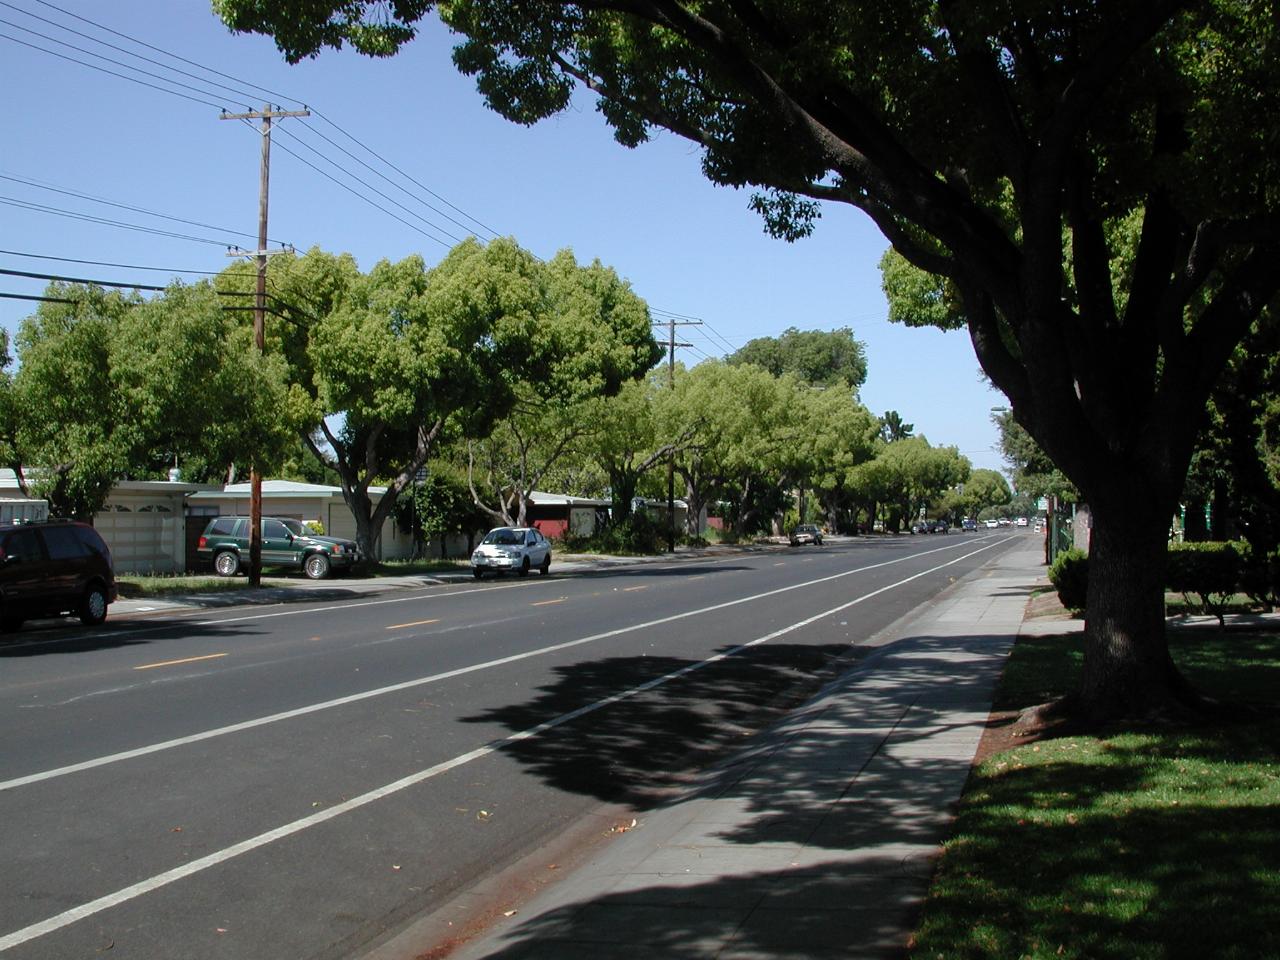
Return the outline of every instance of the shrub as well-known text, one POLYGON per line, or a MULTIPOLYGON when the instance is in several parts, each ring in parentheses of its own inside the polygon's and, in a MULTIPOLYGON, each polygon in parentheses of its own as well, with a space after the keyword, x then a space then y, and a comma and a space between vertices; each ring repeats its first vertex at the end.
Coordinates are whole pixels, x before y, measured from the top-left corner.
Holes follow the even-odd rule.
POLYGON ((1088 576, 1088 556, 1081 550, 1074 548, 1059 553, 1049 570, 1049 579, 1057 591, 1060 601, 1064 607, 1073 610, 1083 610, 1086 604, 1088 576))
POLYGON ((1262 556, 1258 556, 1255 551, 1250 550, 1243 560, 1244 568, 1241 575, 1241 588, 1253 601, 1262 606, 1268 611, 1272 611, 1280 600, 1280 547, 1262 556))
POLYGON ((643 512, 637 512, 622 520, 608 525, 598 530, 589 538, 565 538, 566 547, 572 552, 579 552, 624 555, 650 555, 662 552, 666 545, 666 530, 643 512))
POLYGON ((1166 584, 1169 590, 1180 593, 1185 597, 1194 594, 1199 598, 1202 609, 1214 613, 1223 623, 1226 604, 1239 588, 1244 568, 1244 545, 1233 542, 1192 542, 1169 545, 1166 584))

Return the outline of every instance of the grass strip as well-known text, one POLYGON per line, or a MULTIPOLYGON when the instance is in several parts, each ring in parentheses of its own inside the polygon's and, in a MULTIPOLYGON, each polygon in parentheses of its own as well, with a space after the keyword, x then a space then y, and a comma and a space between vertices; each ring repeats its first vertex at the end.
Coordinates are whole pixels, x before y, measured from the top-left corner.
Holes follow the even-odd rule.
MULTIPOLYGON (((1275 707, 1280 683, 1280 636, 1207 629, 1173 631, 1170 642, 1174 659, 1199 688, 1218 698, 1256 705, 1258 714, 1249 721, 1194 728, 1143 730, 1045 740, 992 756, 974 770, 963 796, 953 838, 947 843, 913 943, 914 960, 974 958, 1082 958, 1113 960, 1280 957, 1280 725, 1275 707)), ((1010 657, 996 709, 1020 709, 1068 690, 1080 667, 1079 635, 1019 639, 1010 657)))

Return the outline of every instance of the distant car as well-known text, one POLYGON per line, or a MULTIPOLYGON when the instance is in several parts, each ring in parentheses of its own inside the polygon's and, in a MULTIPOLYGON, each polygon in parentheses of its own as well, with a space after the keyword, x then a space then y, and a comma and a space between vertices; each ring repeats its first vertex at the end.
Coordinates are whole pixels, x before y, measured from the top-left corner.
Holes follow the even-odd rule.
POLYGON ((917 521, 912 526, 910 531, 914 534, 923 534, 931 532, 931 524, 927 521, 917 521))
POLYGON ((552 556, 550 543, 537 529, 529 527, 498 527, 489 531, 474 551, 471 560, 473 572, 476 579, 480 579, 485 572, 515 572, 520 576, 527 576, 532 568, 537 568, 543 576, 548 573, 552 556))
MULTIPOLYGON (((286 566, 301 569, 309 579, 325 579, 335 571, 352 569, 364 559, 355 541, 313 534, 301 521, 290 518, 263 517, 261 521, 262 549, 261 558, 263 566, 286 566)), ((197 558, 211 564, 216 573, 225 577, 235 576, 249 565, 249 517, 221 516, 212 519, 197 542, 197 558)))
POLYGON ((1001 518, 997 521, 997 525, 1001 527, 1006 527, 1011 525, 1012 521, 1008 518, 1001 518))
POLYGON ((950 524, 944 519, 938 519, 933 522, 931 532, 945 534, 950 532, 950 524))
POLYGON ((0 524, 0 627, 7 631, 17 630, 27 618, 73 613, 86 625, 95 625, 105 621, 108 606, 118 598, 110 550, 96 530, 86 524, 59 520, 0 524))
POLYGON ((983 523, 987 529, 994 529, 1000 527, 1000 522, 996 519, 989 519, 983 523))
POLYGON ((1015 525, 1019 527, 1025 527, 1029 526, 1029 518, 1025 517, 1020 517, 1015 520, 1015 525))
POLYGON ((972 532, 977 530, 977 521, 972 518, 966 518, 962 520, 962 530, 966 532, 972 532))
POLYGON ((812 543, 818 545, 822 545, 823 537, 821 529, 814 524, 800 524, 793 529, 790 535, 790 545, 795 546, 812 543))

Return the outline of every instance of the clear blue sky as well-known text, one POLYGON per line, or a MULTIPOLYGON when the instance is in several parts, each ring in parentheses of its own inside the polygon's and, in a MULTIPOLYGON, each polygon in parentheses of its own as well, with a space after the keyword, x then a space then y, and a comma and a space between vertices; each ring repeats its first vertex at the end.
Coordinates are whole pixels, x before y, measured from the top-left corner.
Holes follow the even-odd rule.
MULTIPOLYGON (((750 340, 785 330, 850 327, 867 348, 869 374, 860 398, 876 414, 895 409, 934 445, 955 444, 977 467, 1002 468, 989 411, 1005 399, 983 382, 966 334, 907 329, 887 322, 877 263, 886 243, 867 218, 852 209, 828 207, 814 237, 791 245, 768 237, 747 205, 748 193, 713 186, 701 176, 697 149, 669 133, 634 151, 615 144, 587 94, 569 112, 529 129, 492 114, 448 59, 452 39, 435 20, 395 59, 374 61, 343 50, 290 68, 267 38, 231 35, 202 0, 137 0, 115 5, 83 0, 3 0, 0 4, 0 89, 4 90, 5 133, 0 155, 0 262, 1 269, 164 286, 178 271, 219 271, 227 265, 227 245, 256 246, 260 136, 241 121, 218 119, 221 106, 238 113, 269 102, 292 110, 305 103, 324 117, 280 120, 271 158, 270 237, 298 247, 351 252, 366 270, 378 260, 421 253, 430 265, 466 233, 509 235, 542 258, 569 246, 581 260, 598 259, 615 268, 654 309, 705 320, 705 326, 680 328, 685 363, 723 354, 750 340), (53 210, 133 224, 197 239, 183 239, 66 217, 53 210), (412 185, 347 138, 347 133, 414 179, 412 185), (361 199, 304 163, 304 159, 374 201, 361 199), (115 267, 63 262, 16 254, 127 264, 115 267), (200 224, 177 222, 97 201, 106 201, 200 224), (331 158, 371 186, 362 186, 319 156, 331 158), (64 58, 91 63, 134 79, 123 79, 64 58), (462 226, 414 200, 423 198, 462 226), (118 61, 105 62, 66 44, 118 61)), ((35 304, 0 298, 0 321, 12 333, 35 304)), ((0 274, 0 293, 40 294, 45 282, 0 274)))

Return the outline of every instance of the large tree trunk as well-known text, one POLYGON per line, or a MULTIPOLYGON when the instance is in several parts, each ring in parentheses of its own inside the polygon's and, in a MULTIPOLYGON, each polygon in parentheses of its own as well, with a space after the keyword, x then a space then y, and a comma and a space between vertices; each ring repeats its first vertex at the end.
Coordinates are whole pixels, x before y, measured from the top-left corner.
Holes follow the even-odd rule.
POLYGON ((1167 644, 1164 593, 1169 518, 1158 508, 1129 504, 1107 506, 1105 502, 1090 504, 1093 514, 1085 629, 1085 657, 1078 706, 1081 718, 1091 722, 1131 719, 1151 719, 1184 713, 1201 701, 1173 664, 1167 644))

